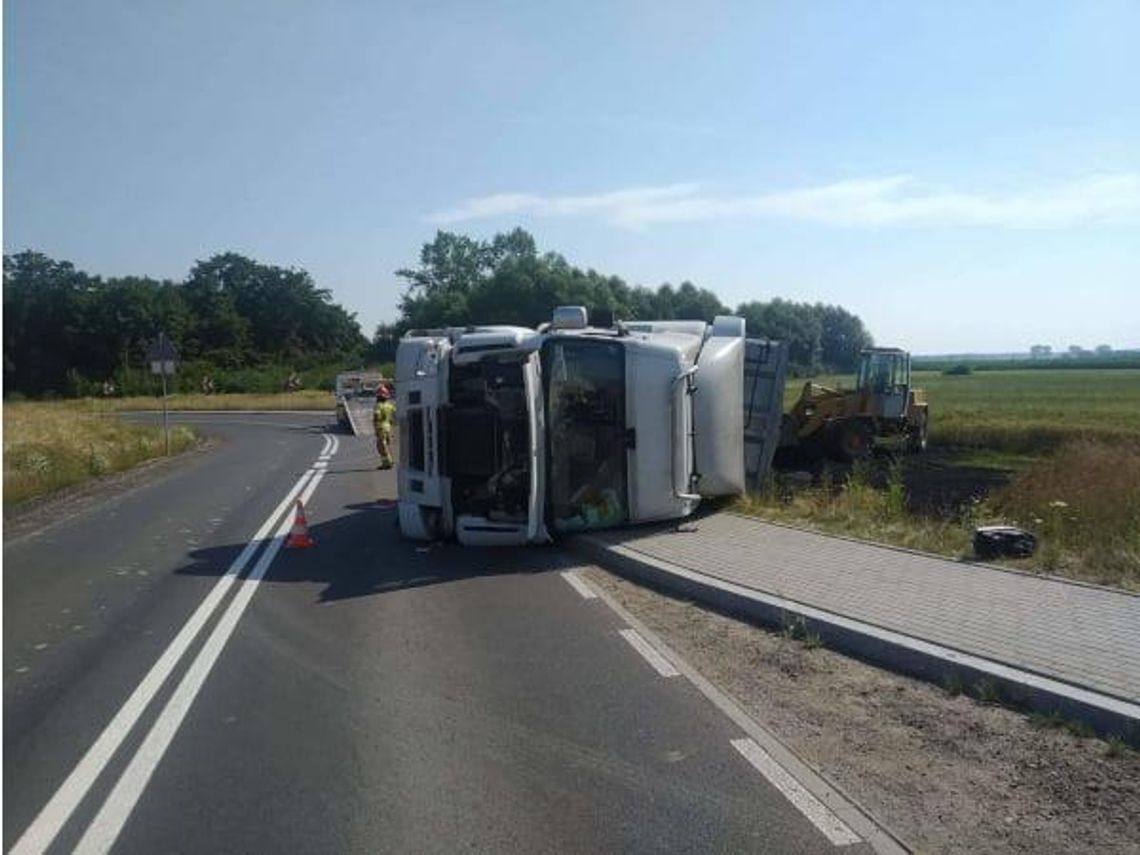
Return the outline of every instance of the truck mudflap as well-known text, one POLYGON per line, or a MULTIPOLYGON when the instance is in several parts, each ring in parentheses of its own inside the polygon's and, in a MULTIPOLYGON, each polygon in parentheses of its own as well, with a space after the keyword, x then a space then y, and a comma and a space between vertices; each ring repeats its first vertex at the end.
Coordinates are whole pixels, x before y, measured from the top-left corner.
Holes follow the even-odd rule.
POLYGON ((773 459, 780 440, 785 382, 788 364, 788 351, 786 343, 748 338, 745 344, 744 377, 744 450, 746 483, 749 489, 758 489, 770 472, 773 459))

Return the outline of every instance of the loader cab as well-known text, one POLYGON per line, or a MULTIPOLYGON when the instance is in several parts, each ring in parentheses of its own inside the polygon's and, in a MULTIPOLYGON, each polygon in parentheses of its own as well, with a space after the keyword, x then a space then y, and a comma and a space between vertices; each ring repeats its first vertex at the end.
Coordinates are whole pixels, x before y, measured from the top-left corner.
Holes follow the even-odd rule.
POLYGON ((885 419, 900 419, 905 415, 911 379, 910 353, 897 348, 872 348, 862 351, 857 375, 856 389, 868 396, 873 415, 885 419))

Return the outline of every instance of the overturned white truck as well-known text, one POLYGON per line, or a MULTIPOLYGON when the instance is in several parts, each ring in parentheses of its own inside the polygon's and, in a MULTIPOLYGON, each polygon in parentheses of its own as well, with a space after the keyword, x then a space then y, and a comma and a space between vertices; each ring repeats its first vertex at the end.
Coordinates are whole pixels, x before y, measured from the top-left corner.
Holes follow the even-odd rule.
POLYGON ((702 498, 739 494, 768 471, 779 438, 787 351, 780 343, 746 338, 743 318, 719 315, 710 325, 700 321, 626 322, 603 328, 590 327, 583 307, 559 307, 550 322, 537 328, 487 326, 409 332, 398 345, 396 362, 399 522, 402 533, 413 540, 452 537, 468 545, 501 545, 544 542, 564 533, 682 517, 692 513, 702 498))

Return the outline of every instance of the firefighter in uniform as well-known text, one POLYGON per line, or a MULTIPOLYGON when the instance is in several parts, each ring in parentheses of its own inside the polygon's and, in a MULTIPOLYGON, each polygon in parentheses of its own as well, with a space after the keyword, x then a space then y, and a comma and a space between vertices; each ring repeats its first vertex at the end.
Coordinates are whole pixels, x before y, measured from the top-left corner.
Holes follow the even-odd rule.
POLYGON ((396 408, 391 399, 391 392, 387 384, 381 383, 377 390, 377 402, 373 412, 373 418, 377 447, 381 462, 379 468, 384 469, 389 469, 393 467, 394 463, 391 446, 395 420, 396 408))

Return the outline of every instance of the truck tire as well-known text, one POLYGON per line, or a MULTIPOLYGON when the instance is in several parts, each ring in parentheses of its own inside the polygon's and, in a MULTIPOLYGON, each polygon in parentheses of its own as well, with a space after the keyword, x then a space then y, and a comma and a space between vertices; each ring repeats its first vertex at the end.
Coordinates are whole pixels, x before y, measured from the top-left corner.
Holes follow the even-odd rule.
POLYGON ((842 462, 854 462, 867 459, 872 454, 874 433, 873 427, 865 420, 860 419, 849 421, 840 426, 836 438, 836 454, 842 462))
POLYGON ((926 451, 928 446, 928 414, 924 411, 910 427, 907 436, 907 450, 912 453, 922 453, 926 451))

